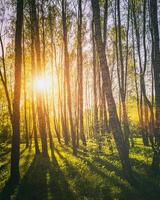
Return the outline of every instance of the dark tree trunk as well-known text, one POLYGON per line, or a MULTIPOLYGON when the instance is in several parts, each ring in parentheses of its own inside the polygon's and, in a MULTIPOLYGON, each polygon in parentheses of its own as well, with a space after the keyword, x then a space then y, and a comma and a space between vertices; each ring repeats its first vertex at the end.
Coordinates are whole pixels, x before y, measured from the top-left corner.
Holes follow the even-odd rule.
POLYGON ((23 0, 17 0, 17 10, 16 25, 15 44, 15 77, 14 90, 13 109, 12 125, 13 131, 12 140, 11 159, 11 180, 17 181, 19 179, 20 175, 19 168, 20 148, 20 106, 21 86, 21 79, 22 59, 22 38, 23 18, 23 0))
POLYGON ((150 0, 150 9, 151 25, 152 43, 152 63, 154 71, 155 90, 155 104, 156 108, 155 119, 155 129, 154 133, 155 137, 154 153, 152 162, 152 166, 153 170, 158 171, 159 167, 160 159, 160 56, 159 37, 159 32, 157 10, 158 10, 157 3, 158 3, 157 0, 150 0))

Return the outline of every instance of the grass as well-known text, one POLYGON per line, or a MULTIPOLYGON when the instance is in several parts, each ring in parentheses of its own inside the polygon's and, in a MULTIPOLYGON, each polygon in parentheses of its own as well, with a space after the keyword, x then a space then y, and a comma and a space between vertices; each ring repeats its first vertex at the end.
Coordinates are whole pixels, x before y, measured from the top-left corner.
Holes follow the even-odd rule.
POLYGON ((55 199, 56 200, 67 200, 78 199, 86 200, 93 199, 97 200, 106 199, 139 200, 156 200, 160 199, 160 176, 153 176, 150 171, 150 166, 152 153, 150 147, 142 147, 142 142, 140 138, 136 138, 135 141, 136 145, 131 150, 130 155, 133 172, 136 182, 132 185, 125 180, 122 171, 119 159, 116 150, 110 155, 106 142, 103 146, 100 152, 95 142, 88 142, 87 151, 80 146, 77 157, 73 156, 71 147, 67 147, 56 143, 54 152, 49 151, 49 158, 45 158, 40 155, 35 157, 34 152, 34 147, 27 149, 25 149, 25 145, 21 144, 21 156, 20 165, 21 179, 18 185, 14 186, 8 185, 7 181, 9 177, 9 173, 10 145, 3 144, 1 147, 0 158, 0 193, 1 191, 0 199, 37 200, 55 199))

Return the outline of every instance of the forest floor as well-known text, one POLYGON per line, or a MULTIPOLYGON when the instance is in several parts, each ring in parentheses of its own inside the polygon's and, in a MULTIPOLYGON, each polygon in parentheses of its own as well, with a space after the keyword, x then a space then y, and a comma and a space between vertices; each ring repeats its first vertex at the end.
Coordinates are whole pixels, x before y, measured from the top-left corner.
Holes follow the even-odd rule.
POLYGON ((39 155, 35 157, 34 152, 34 147, 26 149, 24 144, 21 144, 21 156, 20 163, 21 179, 18 185, 11 186, 7 181, 9 177, 10 157, 10 145, 1 144, 0 149, 0 199, 5 200, 11 199, 26 200, 45 200, 49 199, 58 200, 86 199, 105 200, 110 199, 117 200, 115 199, 128 200, 160 200, 160 176, 153 176, 150 170, 151 157, 152 155, 150 147, 143 147, 141 138, 134 138, 135 142, 135 147, 131 148, 130 155, 133 172, 136 181, 131 186, 124 178, 120 163, 116 150, 111 154, 106 146, 104 144, 101 151, 98 150, 98 147, 95 142, 88 142, 87 150, 84 150, 82 146, 79 150, 77 157, 73 156, 71 147, 67 147, 56 143, 54 153, 49 151, 50 157, 45 159, 43 156, 39 155))

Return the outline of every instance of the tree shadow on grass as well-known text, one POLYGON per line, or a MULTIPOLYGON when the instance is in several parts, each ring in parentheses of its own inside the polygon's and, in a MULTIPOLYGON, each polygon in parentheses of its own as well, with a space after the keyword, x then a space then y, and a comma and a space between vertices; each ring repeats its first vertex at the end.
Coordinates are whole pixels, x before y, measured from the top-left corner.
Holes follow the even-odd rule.
MULTIPOLYGON (((133 193, 132 188, 129 183, 127 184, 126 185, 127 182, 119 165, 117 166, 114 162, 114 160, 118 161, 118 156, 114 154, 112 156, 108 156, 109 159, 105 160, 104 160, 99 156, 97 156, 94 152, 90 153, 90 156, 86 154, 83 153, 83 150, 79 150, 78 153, 77 158, 84 162, 92 173, 94 177, 94 175, 98 175, 101 179, 104 184, 103 186, 98 186, 97 184, 97 189, 93 188, 93 182, 92 185, 91 185, 89 180, 86 180, 86 188, 89 188, 87 192, 86 196, 92 199, 99 199, 95 197, 98 197, 102 199, 112 199, 115 197, 112 190, 119 188, 122 192, 124 194, 131 197, 133 193)), ((68 161, 67 158, 64 158, 59 150, 60 149, 55 149, 60 158, 66 163, 67 169, 69 171, 69 175, 75 177, 73 176, 78 176, 78 174, 74 166, 71 165, 71 162, 68 161)), ((85 184, 85 176, 83 181, 79 179, 78 180, 79 182, 81 181, 82 183, 78 183, 77 182, 77 186, 81 184, 81 185, 85 184)), ((76 188, 78 189, 80 194, 83 194, 83 188, 76 188)), ((67 153, 71 153, 70 149, 66 148, 67 153)), ((103 156, 105 155, 104 153, 103 156)))
POLYGON ((47 171, 48 159, 43 157, 40 155, 36 156, 35 156, 33 160, 26 173, 22 179, 20 183, 19 189, 16 195, 15 194, 15 199, 19 200, 24 199, 22 200, 43 199, 47 199, 47 184, 46 175, 47 171))
MULTIPOLYGON (((79 146, 79 148, 77 148, 77 156, 79 154, 86 157, 89 156, 89 152, 90 153, 87 149, 87 148, 83 146, 79 146)), ((61 145, 61 148, 71 154, 72 154, 73 150, 72 151, 72 146, 71 145, 65 146, 66 145, 61 145)), ((60 149, 56 147, 54 148, 58 151, 60 151, 60 149)))
MULTIPOLYGON (((18 188, 19 183, 17 181, 16 183, 10 180, 10 177, 7 181, 5 179, 7 178, 5 176, 4 179, 5 186, 2 190, 0 194, 0 199, 4 200, 2 199, 6 200, 10 199, 18 188), (5 184, 5 180, 6 181, 6 182, 5 184)), ((0 172, 2 172, 2 173, 7 171, 8 175, 9 174, 10 158, 9 153, 10 155, 10 151, 8 152, 7 150, 6 154, 5 154, 2 156, 5 161, 0 167, 0 172)), ((26 150, 26 148, 23 148, 20 153, 20 156, 22 156, 26 150)))
MULTIPOLYGON (((5 168, 9 165, 10 161, 10 159, 9 155, 11 151, 10 149, 8 150, 2 154, 0 154, 0 158, 1 158, 0 162, 2 162, 0 166, 0 171, 5 170, 5 168)), ((26 148, 25 148, 21 150, 20 155, 21 157, 22 155, 26 150, 26 148)))
POLYGON ((52 196, 53 199, 60 200, 68 200, 76 199, 74 194, 71 190, 68 183, 66 178, 62 171, 61 170, 55 156, 53 151, 51 151, 51 159, 52 159, 49 166, 49 170, 48 172, 50 176, 49 177, 49 192, 52 196))
POLYGON ((55 158, 54 162, 53 162, 48 158, 46 158, 41 155, 37 155, 34 159, 29 168, 27 172, 24 176, 20 184, 20 186, 17 194, 15 198, 17 200, 36 200, 55 199, 53 200, 73 199, 73 195, 69 189, 67 182, 65 178, 60 170, 57 162, 55 158))
POLYGON ((18 186, 18 183, 11 182, 10 178, 6 183, 6 184, 1 193, 0 194, 0 200, 10 200, 12 195, 13 195, 18 186))
MULTIPOLYGON (((58 149, 55 149, 56 152, 65 165, 65 169, 68 177, 71 179, 72 183, 73 184, 76 191, 76 199, 94 199, 96 200, 103 199, 107 200, 112 199, 110 195, 110 188, 106 186, 103 187, 97 184, 93 174, 93 177, 90 177, 88 174, 85 174, 85 171, 81 171, 81 169, 79 165, 75 165, 69 160, 62 155, 61 152, 58 151, 58 149), (102 194, 102 190, 106 192, 102 194), (93 182, 94 180, 95 182, 93 182)), ((94 173, 95 175, 95 172, 94 173)))
POLYGON ((160 188, 159 184, 156 180, 156 177, 152 177, 148 174, 149 175, 144 175, 140 173, 138 173, 134 171, 133 173, 135 178, 136 178, 136 181, 134 185, 133 186, 134 190, 135 188, 135 192, 136 196, 139 196, 142 197, 138 199, 151 200, 159 200, 160 198, 160 188))
MULTIPOLYGON (((33 160, 19 184, 11 184, 9 181, 2 192, 0 199, 7 200, 11 198, 19 200, 41 200, 52 199, 57 200, 88 199, 103 199, 107 200, 112 199, 133 200, 131 199, 142 200, 156 200, 160 199, 160 187, 158 182, 159 178, 148 177, 150 176, 146 173, 146 167, 144 164, 142 169, 139 166, 140 161, 137 160, 133 162, 133 174, 136 180, 135 184, 130 185, 123 176, 122 170, 117 162, 119 160, 117 156, 109 157, 96 157, 94 154, 89 157, 85 157, 82 152, 76 157, 82 162, 76 162, 79 164, 76 165, 70 160, 62 154, 60 150, 54 149, 58 155, 59 159, 61 159, 66 166, 61 170, 53 151, 51 153, 51 160, 40 155, 36 156, 33 160), (97 183, 92 183, 100 176, 100 180, 97 185, 97 183), (74 188, 74 192, 72 190, 71 186, 74 188), (84 167, 81 170, 81 166, 84 167), (70 184, 67 182, 70 181, 70 184), (140 169, 139 171, 136 169, 140 169), (96 174, 96 178, 94 177, 96 174), (116 162, 115 164, 114 159, 116 162)), ((24 169, 27 164, 26 160, 28 160, 30 155, 26 155, 24 164, 22 166, 24 169)))
MULTIPOLYGON (((140 160, 134 159, 132 157, 131 162, 132 160, 133 176, 135 179, 135 181, 130 185, 132 189, 131 191, 125 191, 127 190, 121 185, 118 186, 121 188, 121 197, 122 195, 124 199, 124 193, 126 197, 126 199, 138 199, 143 200, 160 199, 160 186, 158 182, 159 178, 160 177, 153 176, 150 170, 150 167, 140 160)), ((124 179, 122 171, 118 168, 116 168, 110 160, 103 160, 99 158, 97 158, 96 157, 95 162, 97 162, 101 165, 106 166, 104 167, 108 170, 114 170, 116 175, 123 179, 124 179)))
MULTIPOLYGON (((150 200, 154 199, 156 200, 160 199, 160 185, 158 181, 160 177, 153 177, 149 170, 148 171, 148 167, 145 163, 141 163, 141 159, 139 162, 137 159, 131 159, 132 161, 132 165, 134 162, 133 169, 133 176, 136 180, 130 184, 128 182, 128 187, 127 185, 123 183, 124 177, 122 171, 119 167, 114 164, 113 159, 114 158, 106 159, 102 159, 98 157, 93 158, 92 162, 89 161, 85 158, 80 158, 84 159, 87 164, 92 171, 100 175, 105 179, 109 181, 111 187, 114 186, 118 186, 121 190, 119 199, 131 199, 150 200), (114 172, 116 176, 112 177, 107 176, 105 172, 103 171, 103 167, 108 171, 114 171, 114 172), (135 170, 135 168, 140 169, 139 171, 135 170), (139 168, 141 166, 144 168, 139 168)), ((115 160, 119 159, 114 157, 115 160)))
MULTIPOLYGON (((143 200, 160 199, 160 183, 158 182, 159 178, 152 175, 150 171, 150 167, 143 161, 135 158, 131 158, 131 161, 133 169, 133 176, 135 179, 131 184, 127 183, 122 172, 121 166, 117 165, 117 161, 119 161, 117 154, 108 156, 107 159, 104 159, 104 154, 102 160, 101 156, 96 156, 95 154, 91 155, 90 154, 90 158, 88 158, 84 156, 79 152, 77 157, 84 161, 88 166, 91 171, 95 174, 97 174, 102 177, 102 179, 106 182, 106 186, 107 188, 107 183, 109 188, 113 188, 115 187, 119 188, 120 192, 118 198, 121 199, 138 199, 143 200), (113 177, 112 174, 110 177, 110 173, 114 173, 113 177)), ((144 153, 150 153, 150 149, 144 149, 144 153)))
POLYGON ((37 155, 39 156, 35 156, 30 165, 27 171, 20 181, 19 183, 15 184, 8 182, 6 184, 0 196, 0 199, 5 200, 13 199, 20 200, 45 200, 50 199, 59 200, 68 199, 70 200, 75 199, 73 194, 70 190, 67 182, 65 178, 58 165, 58 163, 55 158, 53 154, 52 157, 52 161, 48 158, 43 157, 42 155, 37 155))

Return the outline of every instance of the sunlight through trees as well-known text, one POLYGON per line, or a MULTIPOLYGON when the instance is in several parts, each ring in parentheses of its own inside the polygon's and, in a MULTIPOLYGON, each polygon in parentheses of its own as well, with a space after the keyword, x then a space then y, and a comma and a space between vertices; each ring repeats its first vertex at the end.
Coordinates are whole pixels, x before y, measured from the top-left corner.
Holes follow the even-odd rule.
MULTIPOLYGON (((159 173, 160 157, 160 40, 159 30, 160 14, 160 2, 156 0, 78 0, 74 1, 68 0, 49 1, 41 0, 0 0, 0 134, 0 162, 3 162, 0 166, 0 191, 6 195, 7 188, 19 183, 23 185, 27 171, 32 170, 39 164, 48 182, 52 180, 52 169, 57 170, 56 176, 62 179, 64 172, 67 179, 63 186, 69 184, 76 193, 73 199, 128 199, 123 197, 113 189, 114 185, 113 179, 123 181, 129 187, 136 186, 136 181, 140 182, 142 174, 136 177, 140 161, 144 167, 143 171, 147 174, 149 170, 153 175, 159 173), (106 182, 96 195, 99 197, 80 195, 74 187, 85 185, 79 174, 83 174, 84 180, 88 181, 89 168, 94 171, 91 177, 96 183, 95 179, 102 183, 111 171, 111 183, 106 182), (104 186, 115 192, 115 197, 112 193, 107 198, 104 190, 104 186), (70 180, 67 170, 71 171, 71 175, 77 174, 78 179, 70 180), (28 154, 29 165, 23 163, 28 154), (98 173, 101 179, 93 176, 98 173), (120 177, 112 172, 122 174, 120 177), (64 171, 60 172, 59 167, 64 171)), ((97 184, 92 182, 91 187, 93 191, 97 184)), ((140 193, 140 199, 146 199, 140 193)), ((123 190, 119 184, 119 190, 123 190)), ((53 188, 47 191, 52 192, 53 188)))

